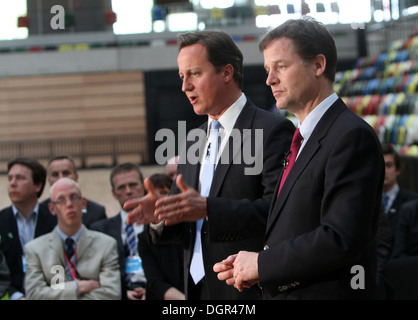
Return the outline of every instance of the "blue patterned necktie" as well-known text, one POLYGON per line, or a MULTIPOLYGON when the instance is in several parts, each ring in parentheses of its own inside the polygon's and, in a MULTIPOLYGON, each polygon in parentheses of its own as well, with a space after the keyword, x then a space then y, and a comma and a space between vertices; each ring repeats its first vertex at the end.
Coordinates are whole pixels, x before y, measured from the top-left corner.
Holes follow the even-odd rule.
MULTIPOLYGON (((219 145, 219 129, 220 125, 219 121, 213 120, 211 124, 210 136, 209 137, 208 151, 203 166, 202 179, 201 183, 200 194, 204 197, 208 196, 210 190, 214 172, 219 145)), ((196 285, 205 275, 202 252, 201 237, 201 230, 203 223, 204 219, 201 219, 196 222, 196 237, 192 260, 190 268, 190 273, 196 285)))
POLYGON ((69 260, 71 260, 71 259, 74 254, 74 241, 71 237, 67 237, 65 240, 65 251, 69 260))
POLYGON ((127 224, 125 225, 126 237, 126 243, 125 248, 126 252, 126 256, 131 256, 135 255, 135 251, 136 241, 134 229, 132 225, 133 224, 127 224))

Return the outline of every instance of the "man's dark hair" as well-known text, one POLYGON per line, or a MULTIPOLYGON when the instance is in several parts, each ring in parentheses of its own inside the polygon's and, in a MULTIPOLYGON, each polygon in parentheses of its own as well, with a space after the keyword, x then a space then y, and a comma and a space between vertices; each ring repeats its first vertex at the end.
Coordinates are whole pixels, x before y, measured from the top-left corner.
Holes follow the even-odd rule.
POLYGON ((306 18, 288 20, 266 34, 259 44, 259 48, 261 52, 267 49, 274 40, 281 38, 287 38, 293 41, 294 47, 297 53, 305 63, 309 62, 319 54, 323 54, 326 59, 326 68, 324 74, 326 78, 334 83, 337 63, 337 51, 334 39, 328 30, 325 25, 310 17, 304 17, 306 18))
POLYGON ((143 183, 144 181, 142 172, 141 171, 139 166, 133 163, 129 162, 125 162, 114 167, 111 172, 110 177, 110 182, 113 190, 114 186, 113 181, 114 176, 119 174, 127 172, 136 171, 139 175, 140 180, 143 185, 143 183))
POLYGON ((157 174, 152 174, 149 178, 155 188, 162 188, 160 189, 168 188, 169 191, 172 187, 173 181, 167 174, 159 173, 155 173, 157 174))
POLYGON ((25 166, 31 170, 33 183, 36 184, 41 183, 41 188, 37 194, 38 199, 42 194, 45 186, 46 180, 46 170, 42 164, 35 159, 34 158, 18 157, 8 162, 8 173, 12 167, 17 164, 25 166))
POLYGON ((207 53, 207 58, 213 65, 218 72, 221 67, 231 64, 234 70, 234 79, 240 89, 243 89, 243 55, 242 53, 233 40, 230 35, 225 32, 219 31, 196 31, 180 34, 177 38, 179 49, 196 44, 200 44, 206 47, 207 53))
POLYGON ((68 155, 62 154, 64 155, 59 155, 53 156, 53 157, 49 159, 48 164, 48 168, 53 161, 66 159, 67 160, 71 163, 74 169, 74 173, 76 174, 77 173, 77 169, 74 161, 72 157, 68 155))
POLYGON ((395 162, 395 166, 397 170, 400 170, 401 168, 401 162, 399 154, 396 151, 392 145, 393 144, 387 143, 382 143, 382 149, 383 155, 393 155, 395 162))

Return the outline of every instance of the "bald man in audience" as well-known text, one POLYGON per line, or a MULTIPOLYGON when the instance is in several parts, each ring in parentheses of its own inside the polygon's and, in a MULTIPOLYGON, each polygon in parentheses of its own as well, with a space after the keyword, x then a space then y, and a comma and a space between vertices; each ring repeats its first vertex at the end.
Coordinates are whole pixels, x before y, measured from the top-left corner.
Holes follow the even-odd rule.
MULTIPOLYGON (((75 163, 73 159, 68 155, 58 155, 51 158, 48 163, 47 170, 47 179, 51 187, 58 179, 63 177, 67 177, 77 182, 79 177, 75 163)), ((85 208, 83 209, 83 213, 82 220, 84 225, 89 228, 93 223, 107 218, 105 208, 104 206, 91 200, 87 199, 87 203, 85 208)), ((41 202, 47 206, 50 201, 49 198, 41 202)))
POLYGON ((40 299, 57 300, 120 300, 121 293, 120 275, 116 240, 111 237, 100 232, 90 230, 82 224, 82 211, 86 204, 86 199, 82 195, 79 185, 73 180, 69 178, 61 178, 54 183, 50 191, 51 201, 48 206, 52 214, 57 216, 58 224, 53 231, 30 242, 25 247, 25 252, 27 263, 27 272, 25 284, 27 299, 36 300, 40 299))

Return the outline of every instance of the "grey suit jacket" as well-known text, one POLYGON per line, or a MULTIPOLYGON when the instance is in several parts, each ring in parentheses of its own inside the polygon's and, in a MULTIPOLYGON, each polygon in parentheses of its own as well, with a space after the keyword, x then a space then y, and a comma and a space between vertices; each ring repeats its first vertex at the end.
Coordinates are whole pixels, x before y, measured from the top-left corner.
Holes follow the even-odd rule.
POLYGON ((78 275, 78 279, 92 279, 100 281, 100 288, 94 290, 79 297, 76 288, 76 282, 71 280, 69 275, 64 256, 64 247, 61 239, 55 229, 51 232, 31 241, 26 244, 24 249, 27 263, 27 270, 25 283, 26 291, 26 298, 35 300, 39 299, 56 300, 99 300, 121 299, 121 292, 120 275, 116 245, 116 240, 111 237, 99 232, 89 230, 84 228, 77 243, 77 251, 76 255, 77 261, 76 269, 78 275), (53 266, 62 266, 64 269, 64 288, 54 289, 54 285, 58 285, 58 278, 62 273, 54 272, 53 266))

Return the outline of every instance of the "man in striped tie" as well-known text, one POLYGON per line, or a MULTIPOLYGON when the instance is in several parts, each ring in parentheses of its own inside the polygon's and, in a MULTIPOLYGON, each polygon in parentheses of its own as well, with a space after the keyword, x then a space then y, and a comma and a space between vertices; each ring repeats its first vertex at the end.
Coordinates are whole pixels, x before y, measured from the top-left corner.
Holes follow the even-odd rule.
MULTIPOLYGON (((96 222, 91 227, 92 230, 101 231, 111 236, 117 240, 118 244, 119 261, 121 274, 122 292, 122 299, 137 300, 144 300, 146 296, 145 287, 147 282, 144 271, 142 267, 142 260, 138 254, 137 245, 137 237, 144 229, 143 225, 135 225, 127 223, 127 211, 121 210, 118 214, 107 219, 96 222)), ((112 170, 110 177, 112 188, 112 194, 122 207, 125 201, 130 198, 144 195, 143 176, 138 165, 131 163, 121 163, 112 170)))

